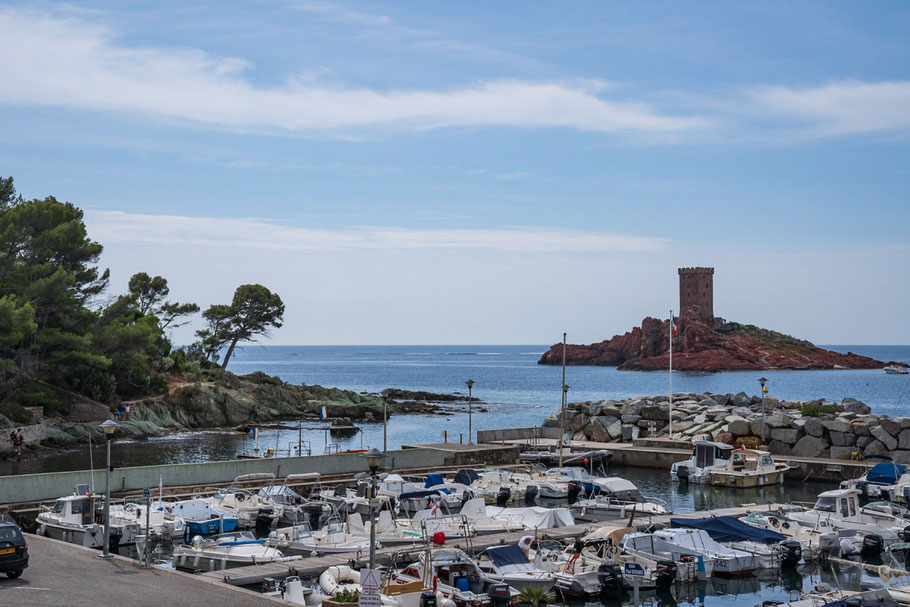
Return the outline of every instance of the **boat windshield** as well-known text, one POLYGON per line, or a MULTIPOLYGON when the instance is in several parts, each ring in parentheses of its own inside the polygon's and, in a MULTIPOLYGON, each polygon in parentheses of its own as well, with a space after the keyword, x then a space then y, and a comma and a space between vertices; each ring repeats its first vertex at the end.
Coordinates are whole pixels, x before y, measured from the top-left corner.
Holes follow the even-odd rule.
POLYGON ((764 455, 761 459, 761 465, 766 466, 773 466, 774 464, 773 460, 770 456, 766 455, 764 455))
POLYGON ((813 508, 818 511, 832 512, 836 512, 836 498, 832 497, 820 497, 813 508))
POLYGON ((340 520, 335 519, 328 522, 327 527, 327 533, 330 534, 343 533, 343 526, 340 520))
POLYGON ((60 513, 64 512, 65 508, 65 501, 63 500, 58 500, 55 504, 52 511, 59 514, 60 513))

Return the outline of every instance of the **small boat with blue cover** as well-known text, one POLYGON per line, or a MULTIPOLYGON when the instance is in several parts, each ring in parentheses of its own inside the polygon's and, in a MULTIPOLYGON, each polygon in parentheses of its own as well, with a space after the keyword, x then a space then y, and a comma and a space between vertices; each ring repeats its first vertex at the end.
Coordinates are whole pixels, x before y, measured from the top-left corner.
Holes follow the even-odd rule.
POLYGON ((233 567, 299 560, 300 556, 287 557, 278 549, 267 545, 266 539, 258 539, 248 530, 216 535, 208 538, 194 537, 191 545, 181 545, 174 549, 173 562, 176 569, 187 571, 209 571, 222 570, 233 567))
POLYGON ((184 520, 187 533, 191 535, 209 535, 217 533, 231 532, 238 528, 238 516, 213 508, 209 501, 200 498, 172 502, 157 502, 154 507, 159 510, 170 513, 184 520))

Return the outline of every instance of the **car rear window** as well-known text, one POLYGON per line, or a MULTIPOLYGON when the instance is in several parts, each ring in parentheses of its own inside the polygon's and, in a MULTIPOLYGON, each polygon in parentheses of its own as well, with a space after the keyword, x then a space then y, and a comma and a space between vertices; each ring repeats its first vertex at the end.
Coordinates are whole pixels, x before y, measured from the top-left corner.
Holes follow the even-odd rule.
POLYGON ((17 542, 22 540, 22 536, 20 531, 17 527, 13 527, 0 527, 0 541, 17 542))

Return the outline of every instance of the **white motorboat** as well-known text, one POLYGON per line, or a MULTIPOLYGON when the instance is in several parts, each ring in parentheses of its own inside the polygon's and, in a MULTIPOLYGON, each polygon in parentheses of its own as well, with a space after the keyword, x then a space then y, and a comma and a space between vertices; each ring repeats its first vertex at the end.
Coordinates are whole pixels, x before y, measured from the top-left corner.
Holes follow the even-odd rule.
POLYGON ((176 569, 193 572, 222 570, 233 567, 299 560, 301 556, 286 556, 278 549, 267 545, 266 540, 257 538, 249 531, 234 531, 205 538, 195 536, 191 545, 181 545, 175 548, 173 555, 173 563, 176 569))
POLYGON ((785 474, 789 467, 788 463, 775 463, 769 452, 742 448, 733 451, 727 464, 723 466, 716 466, 708 471, 710 485, 737 488, 753 488, 779 484, 783 483, 785 474))
POLYGON ((186 524, 184 519, 169 512, 153 507, 149 508, 144 502, 127 502, 123 504, 110 505, 111 520, 113 525, 124 525, 134 523, 140 527, 141 533, 159 538, 182 538, 186 532, 186 524), (148 529, 145 527, 148 520, 148 529))
MULTIPOLYGON (((800 542, 803 558, 811 560, 827 555, 841 552, 842 543, 850 538, 830 529, 823 530, 810 528, 802 525, 782 514, 766 511, 755 511, 741 519, 746 523, 764 529, 776 532, 800 542)), ((854 552, 860 549, 863 536, 855 535, 855 545, 845 552, 854 552)))
MULTIPOLYGON (((625 492, 630 491, 638 494, 638 489, 633 484, 618 477, 602 477, 594 475, 581 467, 563 466, 565 467, 551 468, 543 473, 542 478, 555 486, 560 490, 565 492, 565 496, 578 495, 591 496, 601 494, 611 495, 618 498, 626 497, 625 492)), ((541 487, 541 496, 548 497, 544 492, 541 487)))
POLYGON ((480 607, 493 607, 491 595, 506 603, 512 603, 519 593, 508 585, 492 579, 482 572, 475 561, 462 551, 454 548, 433 548, 421 552, 418 560, 402 568, 397 575, 398 580, 404 582, 420 581, 427 586, 435 585, 438 595, 453 602, 451 606, 440 603, 440 607, 453 607, 457 605, 480 607))
POLYGON ((432 540, 436 534, 441 534, 447 539, 461 539, 475 536, 475 530, 464 516, 448 514, 442 507, 437 504, 428 509, 419 511, 410 518, 399 518, 396 522, 399 527, 419 532, 426 542, 432 540))
MULTIPOLYGON (((434 594, 431 589, 432 583, 426 584, 421 580, 410 581, 401 579, 393 572, 384 573, 380 577, 379 586, 381 606, 386 607, 420 607, 421 595, 425 593, 434 594)), ((334 597, 339 591, 353 591, 362 592, 363 588, 361 583, 362 573, 346 565, 330 566, 319 575, 319 587, 329 597, 334 597)), ((437 604, 441 607, 454 607, 454 603, 447 605, 448 602, 441 593, 436 593, 437 604)), ((315 606, 314 600, 308 603, 315 606)))
POLYGON ((525 529, 524 524, 512 521, 507 518, 490 517, 487 513, 486 506, 483 498, 474 498, 469 500, 462 506, 460 515, 467 519, 468 524, 473 531, 475 535, 480 535, 518 531, 525 529))
POLYGON ((711 480, 711 471, 717 468, 722 468, 728 464, 733 447, 724 443, 713 442, 705 440, 693 441, 693 455, 690 459, 673 463, 671 467, 671 480, 680 482, 707 483, 711 480))
POLYGON ((581 521, 598 522, 628 518, 633 515, 643 517, 666 514, 668 511, 666 503, 658 498, 645 498, 641 496, 634 484, 628 481, 618 479, 608 479, 618 491, 604 492, 593 497, 577 501, 570 506, 570 510, 576 519, 581 521), (621 494, 625 497, 615 497, 621 494))
POLYGON ((277 520, 278 514, 274 503, 269 496, 262 496, 240 486, 253 483, 274 484, 275 475, 270 473, 253 473, 236 477, 230 486, 225 489, 219 489, 212 497, 207 498, 214 509, 233 514, 237 517, 239 528, 251 528, 258 525, 272 526, 277 520))
POLYGON ((652 533, 658 549, 663 550, 669 550, 676 549, 697 554, 712 562, 712 574, 733 576, 748 575, 759 569, 761 565, 759 557, 751 553, 727 547, 714 540, 704 530, 696 529, 671 528, 657 530, 652 533))
POLYGON ((623 590, 622 568, 607 555, 577 552, 578 548, 583 545, 579 540, 565 547, 555 540, 539 542, 531 535, 521 538, 518 545, 525 552, 535 568, 552 572, 554 576, 554 587, 562 596, 583 600, 590 598, 615 599, 621 597, 623 590))
POLYGON ((282 484, 278 485, 274 481, 269 485, 259 490, 258 497, 268 499, 273 506, 277 519, 277 525, 292 525, 302 522, 309 522, 314 526, 318 526, 319 520, 312 520, 313 516, 320 517, 323 512, 323 503, 314 503, 301 495, 290 486, 294 484, 299 484, 307 482, 319 482, 320 474, 316 472, 308 473, 290 474, 284 478, 282 484))
POLYGON ((548 529, 576 525, 575 520, 569 508, 520 507, 512 508, 486 505, 486 515, 491 518, 502 520, 521 525, 524 529, 533 530, 548 529))
POLYGON ((909 370, 907 366, 894 364, 893 365, 889 365, 883 368, 886 374, 906 374, 910 373, 910 368, 909 370))
MULTIPOLYGON (((277 529, 271 532, 267 541, 268 545, 279 549, 286 554, 306 556, 327 554, 358 553, 368 552, 370 544, 368 537, 346 533, 343 526, 339 520, 333 519, 322 529, 314 533, 308 523, 301 523, 295 526, 277 529)), ((382 545, 377 541, 377 547, 382 545)))
POLYGON ((451 482, 435 482, 439 474, 430 474, 428 478, 426 490, 433 491, 437 491, 439 500, 450 510, 457 510, 468 501, 477 497, 492 499, 496 497, 489 491, 482 488, 475 488, 461 483, 451 482))
POLYGON ((210 502, 203 497, 169 502, 157 502, 153 504, 153 508, 171 514, 184 520, 187 532, 192 535, 208 535, 219 533, 231 532, 237 529, 238 525, 237 515, 213 508, 210 502))
POLYGON ((890 456, 876 455, 870 455, 865 459, 870 460, 876 459, 883 460, 871 468, 858 478, 842 481, 841 488, 846 489, 857 489, 864 497, 887 500, 894 502, 907 502, 910 494, 910 473, 906 465, 896 463, 890 456))
MULTIPOLYGON (((55 539, 87 547, 100 548, 104 546, 104 525, 96 521, 100 521, 103 515, 103 496, 90 494, 88 485, 77 485, 73 495, 57 499, 52 509, 43 505, 36 518, 38 526, 37 533, 55 539)), ((112 516, 110 531, 111 545, 125 546, 134 544, 140 532, 139 523, 128 521, 115 521, 112 516)))
POLYGON ((803 562, 802 546, 799 541, 772 530, 759 526, 754 526, 731 516, 712 516, 703 518, 680 517, 671 519, 670 524, 675 528, 702 530, 714 541, 731 549, 752 554, 758 558, 760 568, 777 569, 784 567, 795 567, 803 562))
POLYGON ((631 527, 602 526, 582 538, 581 556, 594 561, 600 559, 615 563, 622 567, 627 563, 635 563, 641 566, 645 574, 640 580, 641 586, 646 588, 667 587, 675 581, 692 582, 709 577, 713 563, 694 553, 680 548, 670 549, 659 549, 652 534, 638 533, 631 527))
POLYGON ((552 589, 555 583, 555 577, 552 571, 540 569, 534 566, 519 546, 515 545, 506 545, 488 548, 479 555, 476 560, 477 565, 481 572, 491 579, 505 583, 520 591, 528 587, 548 590, 552 589))
MULTIPOLYGON (((376 540, 384 546, 394 546, 413 545, 423 541, 423 536, 421 532, 408 528, 401 527, 387 508, 378 512, 376 519, 376 540)), ((347 514, 346 524, 348 533, 355 536, 369 539, 371 533, 369 517, 364 518, 358 513, 347 514)))
POLYGON ((861 508, 859 504, 859 491, 855 489, 838 489, 821 493, 813 507, 802 511, 789 512, 789 518, 808 528, 826 531, 854 531, 863 535, 861 551, 868 554, 881 552, 883 548, 902 540, 910 533, 905 533, 906 521, 890 513, 861 508))
POLYGON ((489 494, 495 495, 497 504, 503 506, 511 502, 518 503, 533 503, 541 493, 541 484, 546 484, 546 497, 554 497, 560 490, 547 481, 539 481, 532 478, 529 474, 500 469, 489 469, 480 474, 478 478, 471 483, 471 487, 485 490, 489 494))

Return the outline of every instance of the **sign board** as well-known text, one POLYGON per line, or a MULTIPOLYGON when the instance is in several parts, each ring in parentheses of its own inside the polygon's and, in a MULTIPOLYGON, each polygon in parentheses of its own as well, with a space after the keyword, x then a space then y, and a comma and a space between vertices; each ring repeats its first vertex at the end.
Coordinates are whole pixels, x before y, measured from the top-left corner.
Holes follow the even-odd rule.
POLYGON ((149 498, 151 497, 151 493, 149 488, 144 488, 143 491, 143 495, 145 498, 149 498))
POLYGON ((645 577, 645 570, 642 564, 634 562, 625 562, 624 565, 624 573, 623 571, 625 577, 645 577))
POLYGON ((358 607, 382 607, 380 595, 380 590, 381 580, 380 571, 375 569, 367 569, 365 568, 360 570, 361 590, 358 602, 358 607))

